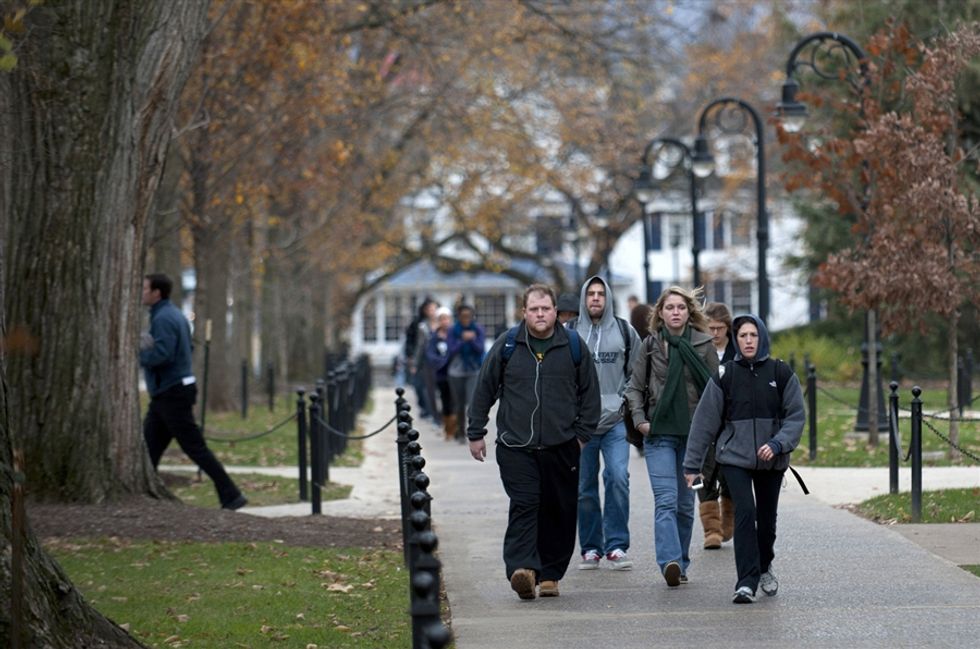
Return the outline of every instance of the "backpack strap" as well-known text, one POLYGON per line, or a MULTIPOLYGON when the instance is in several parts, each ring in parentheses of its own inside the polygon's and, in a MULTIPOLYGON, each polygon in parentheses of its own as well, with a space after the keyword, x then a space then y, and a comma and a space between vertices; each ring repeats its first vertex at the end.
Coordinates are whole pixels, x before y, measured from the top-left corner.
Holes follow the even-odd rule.
POLYGON ((624 357, 624 375, 627 381, 629 380, 631 373, 630 363, 631 347, 631 338, 629 328, 629 323, 623 318, 616 316, 616 320, 619 325, 620 331, 625 344, 624 357))
MULTIPOLYGON (((520 323, 508 329, 503 349, 502 348, 500 356, 502 364, 501 375, 516 348, 516 337, 521 325, 520 323)), ((581 364, 582 356, 581 345, 582 347, 581 338, 574 329, 566 329, 566 334, 569 340, 569 349, 574 364, 576 368, 581 364)))

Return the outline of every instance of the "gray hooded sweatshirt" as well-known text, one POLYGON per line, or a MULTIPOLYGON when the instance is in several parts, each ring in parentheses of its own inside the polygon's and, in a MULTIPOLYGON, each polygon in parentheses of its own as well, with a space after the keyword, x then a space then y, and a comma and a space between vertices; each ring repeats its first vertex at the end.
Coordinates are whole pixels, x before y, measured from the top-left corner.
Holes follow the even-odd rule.
POLYGON ((626 343, 623 338, 621 327, 614 314, 614 301, 611 287, 602 276, 595 275, 587 280, 580 289, 580 309, 578 318, 570 322, 588 347, 592 355, 598 377, 601 396, 601 415, 595 435, 602 435, 623 419, 620 413, 622 397, 629 380, 629 370, 640 351, 641 341, 635 330, 628 322, 624 321, 625 328, 630 338, 630 359, 625 359, 626 343), (587 306, 587 288, 595 280, 601 281, 605 288, 606 296, 605 309, 598 323, 592 323, 587 306))

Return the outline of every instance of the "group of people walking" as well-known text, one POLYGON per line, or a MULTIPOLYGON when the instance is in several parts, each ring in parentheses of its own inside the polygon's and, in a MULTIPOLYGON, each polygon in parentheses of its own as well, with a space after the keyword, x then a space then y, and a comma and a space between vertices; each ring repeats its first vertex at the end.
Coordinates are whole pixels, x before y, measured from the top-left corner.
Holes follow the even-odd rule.
POLYGON ((710 303, 702 308, 699 292, 670 286, 652 306, 637 305, 631 309, 631 322, 614 315, 612 289, 606 280, 596 275, 583 283, 577 305, 565 294, 559 300, 549 286, 535 283, 523 293, 524 321, 495 340, 476 377, 466 430, 471 455, 481 463, 488 454, 485 439, 491 405, 498 403, 495 457, 510 504, 503 554, 507 579, 520 598, 554 597, 574 555, 577 529, 581 570, 597 570, 603 563, 615 571, 631 570, 629 522, 629 447, 624 413, 628 413, 639 435, 654 500, 653 520, 656 562, 668 588, 688 582, 696 490, 699 494, 705 549, 716 549, 733 537, 737 575, 733 602, 753 602, 758 589, 775 596, 778 586, 773 567, 777 500, 790 455, 801 437, 804 417, 800 384, 786 365, 769 357, 769 336, 764 323, 752 314, 733 318, 724 304, 710 303), (604 498, 599 497, 600 468, 604 498))
POLYGON ((441 306, 433 299, 427 297, 420 306, 417 317, 407 327, 405 343, 405 357, 409 376, 415 389, 420 407, 420 417, 429 418, 443 427, 446 440, 454 440, 465 444, 465 415, 485 353, 485 330, 476 320, 474 308, 464 303, 457 304, 455 314, 447 307, 441 306))

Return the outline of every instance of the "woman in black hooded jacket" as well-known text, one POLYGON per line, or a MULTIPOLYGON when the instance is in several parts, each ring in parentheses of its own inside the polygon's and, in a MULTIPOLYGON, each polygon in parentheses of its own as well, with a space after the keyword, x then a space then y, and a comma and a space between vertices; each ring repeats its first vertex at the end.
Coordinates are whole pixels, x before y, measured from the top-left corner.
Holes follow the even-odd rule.
POLYGON ((692 485, 700 473, 705 454, 717 435, 715 458, 727 482, 735 507, 734 547, 738 577, 733 603, 753 602, 758 586, 769 596, 777 594, 778 582, 772 569, 779 492, 792 452, 799 443, 805 418, 802 393, 798 380, 785 364, 769 357, 770 344, 768 332, 763 322, 753 314, 736 317, 733 324, 738 351, 734 360, 724 364, 725 372, 712 378, 705 390, 694 415, 683 465, 688 484, 692 485))

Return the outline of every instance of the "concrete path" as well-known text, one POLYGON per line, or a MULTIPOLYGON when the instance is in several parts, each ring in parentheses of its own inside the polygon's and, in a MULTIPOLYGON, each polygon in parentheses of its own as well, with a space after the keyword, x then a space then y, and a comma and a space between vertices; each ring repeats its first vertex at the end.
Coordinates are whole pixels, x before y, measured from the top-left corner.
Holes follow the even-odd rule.
MULTIPOLYGON (((800 469, 813 495, 804 497, 794 479, 788 480, 781 499, 775 568, 780 580, 780 594, 745 607, 730 604, 735 575, 731 543, 714 552, 700 549, 701 527, 696 522, 689 585, 667 589, 654 561, 652 530, 653 500, 643 459, 631 453, 631 556, 636 563, 632 572, 576 571, 574 561, 562 584, 560 598, 519 601, 504 578, 501 549, 508 505, 491 452, 484 465, 472 460, 465 446, 445 441, 432 424, 418 422, 433 498, 432 506, 457 649, 475 649, 517 646, 542 648, 686 646, 715 647, 968 647, 980 643, 980 580, 955 564, 980 564, 980 523, 939 526, 880 526, 831 505, 860 501, 888 489, 887 469, 800 469)), ((359 469, 332 469, 331 480, 353 484, 351 499, 324 504, 324 513, 369 517, 398 515, 397 468, 393 429, 365 441, 365 465, 359 469)), ((924 469, 924 489, 980 485, 980 467, 924 469)), ((372 430, 387 421, 393 412, 394 391, 378 388, 374 394, 375 412, 363 419, 365 429, 372 430)), ((247 513, 262 515, 307 515, 309 503, 271 508, 244 508, 247 513)), ((274 472, 295 475, 295 469, 264 469, 229 467, 229 471, 274 472)), ((907 474, 899 480, 904 491, 910 487, 907 474)))

